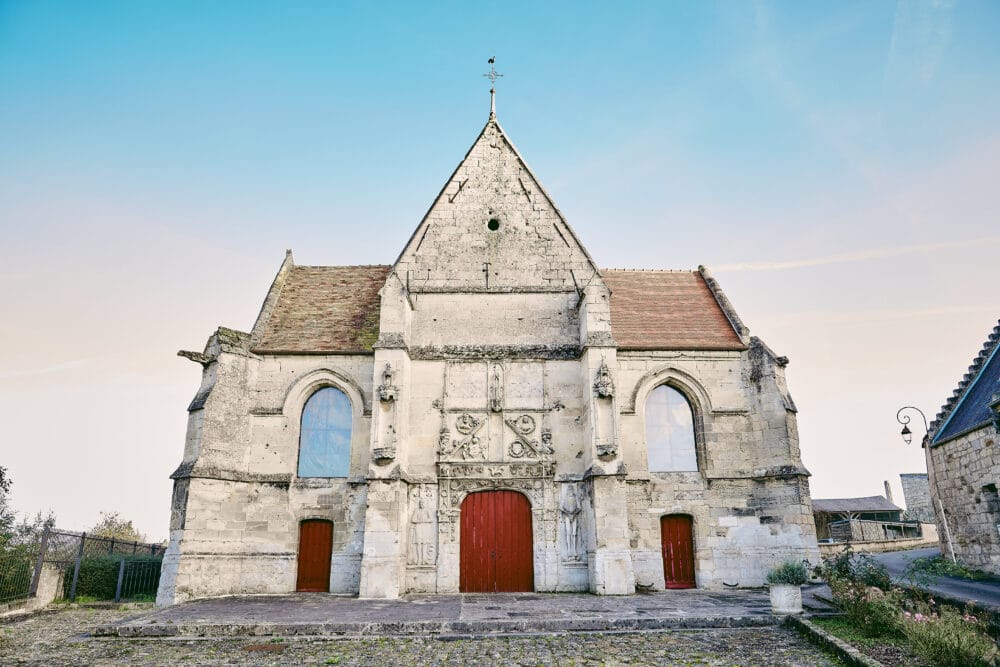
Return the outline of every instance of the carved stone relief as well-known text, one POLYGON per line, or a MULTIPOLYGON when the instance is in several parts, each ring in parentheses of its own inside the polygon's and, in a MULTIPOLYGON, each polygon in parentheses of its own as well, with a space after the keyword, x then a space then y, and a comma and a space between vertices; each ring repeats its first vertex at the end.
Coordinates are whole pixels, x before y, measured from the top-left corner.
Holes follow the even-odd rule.
POLYGON ((598 370, 594 385, 593 386, 595 394, 598 398, 611 398, 614 394, 614 384, 608 367, 603 360, 598 370))
POLYGON ((554 451, 549 444, 551 440, 551 433, 543 430, 542 437, 542 442, 528 437, 536 431, 536 422, 532 416, 524 414, 516 418, 504 419, 504 422, 514 434, 515 439, 507 449, 507 454, 512 458, 518 459, 523 458, 539 458, 553 453, 554 451))
POLYGON ((407 564, 415 566, 428 566, 435 564, 437 556, 437 529, 433 505, 435 496, 433 488, 427 485, 416 485, 411 492, 411 507, 407 564))
POLYGON ((585 499, 585 489, 579 483, 566 483, 561 485, 560 514, 560 537, 562 548, 563 561, 580 562, 583 558, 583 545, 580 521, 582 509, 585 499))
POLYGON ((478 435, 486 422, 485 417, 476 417, 469 413, 463 413, 455 419, 455 429, 461 437, 452 439, 447 423, 443 424, 439 433, 438 452, 441 458, 459 457, 463 460, 486 460, 486 446, 478 435))
POLYGON ((490 374, 489 407, 492 412, 502 412, 504 404, 504 386, 503 367, 497 363, 491 364, 490 374))

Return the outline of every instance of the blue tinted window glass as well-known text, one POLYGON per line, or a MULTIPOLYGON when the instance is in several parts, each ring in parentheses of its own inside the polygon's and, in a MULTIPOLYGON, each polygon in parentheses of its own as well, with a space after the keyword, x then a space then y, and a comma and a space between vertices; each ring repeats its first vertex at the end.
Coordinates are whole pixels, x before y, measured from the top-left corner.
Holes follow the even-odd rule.
POLYGON ((316 392, 308 400, 302 413, 298 470, 298 477, 347 477, 349 472, 352 413, 350 399, 341 391, 332 387, 326 387, 316 392))
POLYGON ((692 410, 686 398, 678 390, 662 384, 651 392, 645 406, 646 436, 649 468, 650 472, 698 471, 692 410))

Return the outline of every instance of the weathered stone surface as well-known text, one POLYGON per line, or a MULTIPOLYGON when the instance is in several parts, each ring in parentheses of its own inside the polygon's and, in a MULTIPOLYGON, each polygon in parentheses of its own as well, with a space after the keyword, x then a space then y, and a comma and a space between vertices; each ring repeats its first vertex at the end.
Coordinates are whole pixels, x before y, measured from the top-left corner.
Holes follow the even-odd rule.
MULTIPOLYGON (((657 282, 680 294, 677 313, 660 313, 655 325, 679 329, 649 339, 657 345, 690 340, 691 349, 644 349, 640 312, 621 330, 631 343, 621 349, 613 336, 611 288, 497 123, 491 120, 385 277, 378 299, 378 342, 371 347, 301 349, 279 326, 292 321, 305 336, 351 337, 337 329, 353 309, 324 310, 324 291, 297 271, 288 255, 251 336, 220 329, 197 358, 204 366, 203 381, 191 409, 184 458, 176 473, 170 540, 158 597, 160 605, 213 595, 294 591, 299 527, 306 518, 333 521, 330 591, 386 599, 412 593, 455 593, 459 588, 462 501, 471 493, 500 489, 521 492, 530 502, 534 589, 619 595, 665 588, 659 518, 670 513, 693 516, 697 586, 712 589, 760 586, 769 568, 784 559, 818 559, 807 480, 800 458, 794 405, 784 383, 784 360, 747 332, 714 280, 700 272, 657 282), (296 478, 301 414, 308 397, 327 385, 344 391, 353 408, 350 467, 346 478, 296 478), (698 472, 649 472, 644 406, 651 391, 666 383, 685 395, 693 410, 698 472), (264 339, 285 342, 270 352, 253 344, 264 339), (293 305, 311 294, 300 313, 293 305)), ((615 274, 632 299, 641 281, 615 274)), ((365 316, 366 340, 373 338, 372 317, 365 316)))

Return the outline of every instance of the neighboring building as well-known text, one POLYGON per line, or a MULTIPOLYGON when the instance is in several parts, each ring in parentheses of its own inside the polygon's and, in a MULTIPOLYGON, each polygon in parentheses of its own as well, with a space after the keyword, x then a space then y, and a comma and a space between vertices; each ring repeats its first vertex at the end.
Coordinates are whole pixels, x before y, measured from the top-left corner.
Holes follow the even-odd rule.
POLYGON ((997 494, 1000 483, 1000 449, 997 445, 1000 424, 1000 323, 998 323, 955 390, 931 424, 925 445, 930 487, 942 539, 942 551, 950 556, 953 548, 956 559, 966 565, 1000 574, 1000 499, 997 494))
POLYGON ((843 542, 852 541, 880 541, 919 536, 919 526, 914 524, 907 525, 902 522, 903 510, 883 496, 837 499, 813 499, 813 510, 818 540, 843 542))
POLYGON ((405 594, 471 591, 590 591, 600 594, 629 594, 638 588, 761 586, 769 569, 784 559, 818 559, 806 469, 801 465, 794 405, 785 385, 785 359, 751 336, 708 271, 644 271, 599 269, 492 115, 392 266, 297 266, 287 253, 250 334, 220 327, 201 352, 181 352, 204 367, 202 384, 191 404, 184 459, 175 473, 170 539, 158 597, 160 605, 212 595, 320 590, 385 599, 405 594))
POLYGON ((899 474, 903 491, 906 508, 904 515, 904 519, 930 524, 936 523, 931 500, 928 477, 926 473, 899 474))

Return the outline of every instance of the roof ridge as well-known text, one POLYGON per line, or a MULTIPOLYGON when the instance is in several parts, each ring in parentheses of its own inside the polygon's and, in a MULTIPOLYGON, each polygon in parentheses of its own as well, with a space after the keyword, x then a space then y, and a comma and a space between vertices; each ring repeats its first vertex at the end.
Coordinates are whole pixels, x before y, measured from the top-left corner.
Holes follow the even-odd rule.
POLYGON ((928 441, 933 442, 940 431, 945 427, 966 394, 968 389, 974 384, 985 365, 1000 341, 1000 319, 988 335, 982 347, 950 396, 946 401, 931 423, 928 436, 928 441))
POLYGON ((697 269, 662 269, 640 268, 625 268, 607 267, 599 269, 602 271, 612 271, 634 273, 642 272, 649 273, 698 273, 697 269))
POLYGON ((355 265, 295 265, 294 268, 391 268, 392 264, 357 264, 355 265))

